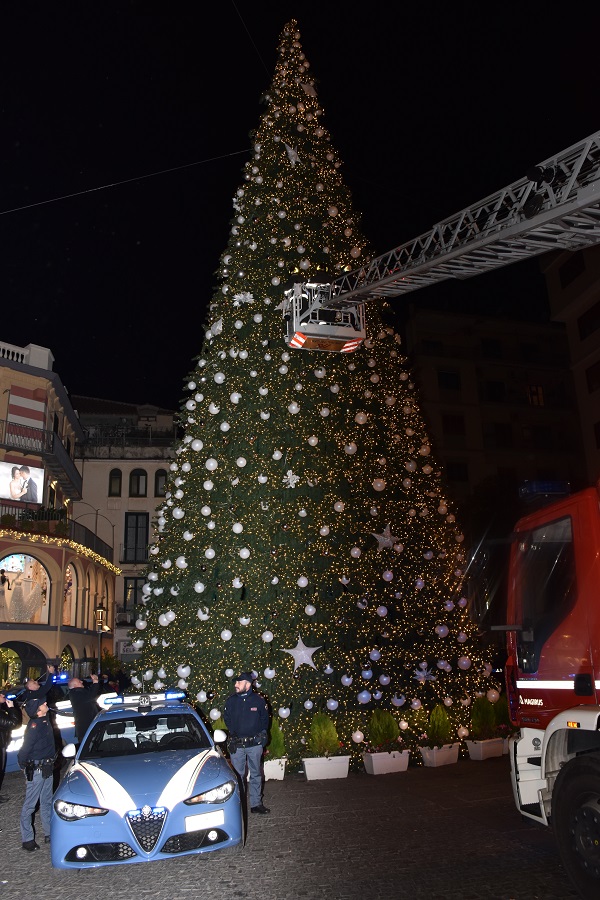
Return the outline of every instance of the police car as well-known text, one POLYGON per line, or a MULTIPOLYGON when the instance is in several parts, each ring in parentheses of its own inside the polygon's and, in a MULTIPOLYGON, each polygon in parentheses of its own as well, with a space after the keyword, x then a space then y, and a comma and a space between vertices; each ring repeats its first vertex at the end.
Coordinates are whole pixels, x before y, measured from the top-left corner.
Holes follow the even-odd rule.
POLYGON ((181 690, 163 693, 126 696, 107 694, 100 696, 103 709, 90 726, 78 750, 71 744, 63 748, 63 756, 73 760, 54 796, 51 825, 51 859, 55 868, 85 868, 124 863, 136 863, 216 850, 241 844, 243 839, 242 805, 237 777, 215 742, 225 739, 225 733, 216 731, 213 737, 194 709, 182 700, 185 696, 181 690))

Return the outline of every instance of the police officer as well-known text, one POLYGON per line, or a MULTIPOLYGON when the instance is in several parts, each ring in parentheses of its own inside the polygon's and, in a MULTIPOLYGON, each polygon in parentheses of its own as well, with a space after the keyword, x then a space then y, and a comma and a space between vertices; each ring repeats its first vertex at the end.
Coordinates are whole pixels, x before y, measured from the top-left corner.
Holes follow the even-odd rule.
POLYGON ((86 732, 99 711, 96 699, 101 694, 101 685, 97 674, 91 674, 91 686, 86 687, 81 679, 76 677, 71 678, 68 683, 69 693, 69 699, 71 703, 75 722, 76 742, 81 743, 86 732))
MULTIPOLYGON (((11 740, 12 732, 13 728, 18 728, 22 723, 22 716, 20 708, 14 704, 12 700, 7 698, 5 690, 0 690, 0 789, 3 782, 5 771, 7 756, 7 748, 11 740)), ((6 802, 7 797, 0 795, 0 803, 6 802)))
POLYGON ((26 791, 20 819, 20 825, 23 849, 29 851, 38 850, 40 845, 36 844, 32 820, 39 799, 40 814, 45 835, 45 842, 50 843, 51 806, 53 791, 53 773, 55 753, 55 743, 52 725, 48 718, 48 706, 45 698, 27 700, 25 710, 30 719, 27 725, 22 746, 17 755, 18 763, 26 777, 26 791))
POLYGON ((53 688, 53 677, 57 671, 54 664, 48 662, 46 672, 42 674, 38 680, 28 678, 25 680, 23 689, 17 694, 16 698, 18 703, 24 706, 29 699, 46 699, 53 688))
POLYGON ((250 809, 252 813, 266 814, 271 811, 262 803, 262 777, 261 764, 263 749, 268 740, 269 713, 265 700, 252 690, 253 674, 249 672, 242 672, 235 678, 235 692, 227 698, 224 710, 224 720, 229 732, 228 748, 232 764, 244 784, 247 765, 249 772, 250 809))

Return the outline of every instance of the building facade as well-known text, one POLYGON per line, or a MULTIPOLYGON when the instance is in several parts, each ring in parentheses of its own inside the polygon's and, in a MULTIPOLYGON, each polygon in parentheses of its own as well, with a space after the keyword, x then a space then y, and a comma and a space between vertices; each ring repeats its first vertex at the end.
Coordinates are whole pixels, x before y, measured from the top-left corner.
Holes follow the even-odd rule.
POLYGON ((87 674, 104 647, 111 648, 109 633, 113 623, 115 578, 118 570, 112 563, 112 545, 99 539, 95 532, 72 519, 72 503, 81 498, 82 478, 74 460, 75 445, 84 438, 76 413, 58 375, 54 372, 52 351, 34 344, 22 348, 0 341, 0 570, 0 684, 16 684, 25 677, 35 677, 45 670, 47 660, 53 660, 72 673, 87 674))
POLYGON ((406 348, 413 364, 421 403, 450 496, 456 501, 471 552, 466 585, 472 618, 479 623, 482 639, 501 649, 504 634, 489 629, 506 623, 507 535, 530 505, 553 494, 581 488, 585 485, 585 466, 574 383, 570 368, 569 351, 565 327, 557 323, 536 323, 461 314, 411 307, 405 330, 406 348))
POLYGON ((577 406, 579 411, 587 483, 592 486, 600 476, 600 247, 596 246, 573 253, 562 252, 545 257, 542 262, 553 321, 564 323, 566 330, 577 406))
POLYGON ((137 653, 128 636, 134 622, 135 607, 141 600, 141 588, 146 580, 143 576, 149 557, 149 548, 152 543, 157 508, 164 498, 169 466, 173 460, 176 434, 173 412, 148 405, 137 405, 74 395, 73 401, 84 436, 76 445, 76 463, 82 478, 83 488, 82 499, 73 503, 73 519, 93 524, 94 531, 114 546, 120 571, 115 584, 115 619, 114 623, 115 653, 123 662, 132 661, 137 653))
POLYGON ((445 476, 451 495, 459 502, 472 494, 480 485, 498 477, 517 486, 526 481, 568 481, 574 489, 584 484, 583 463, 579 419, 569 361, 569 349, 564 327, 553 323, 543 324, 442 312, 412 306, 405 327, 406 349, 412 362, 419 387, 421 402, 434 444, 444 463, 445 476))

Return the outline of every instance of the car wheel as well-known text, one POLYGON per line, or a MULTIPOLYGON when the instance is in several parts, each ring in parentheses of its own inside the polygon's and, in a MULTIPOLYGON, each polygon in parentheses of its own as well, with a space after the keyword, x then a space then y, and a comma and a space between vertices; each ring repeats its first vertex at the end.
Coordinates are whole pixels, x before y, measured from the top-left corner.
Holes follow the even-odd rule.
POLYGON ((563 865, 569 877, 583 898, 597 898, 600 894, 600 756, 591 754, 574 758, 561 769, 554 786, 552 801, 552 825, 563 865))

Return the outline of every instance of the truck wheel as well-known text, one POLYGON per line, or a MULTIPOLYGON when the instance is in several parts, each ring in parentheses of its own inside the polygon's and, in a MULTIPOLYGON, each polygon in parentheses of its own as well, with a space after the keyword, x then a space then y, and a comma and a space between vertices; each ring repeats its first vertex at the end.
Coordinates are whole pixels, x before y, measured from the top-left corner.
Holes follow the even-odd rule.
POLYGON ((568 875, 582 897, 596 900, 600 894, 600 757, 596 755, 587 755, 572 759, 561 769, 554 786, 552 800, 552 825, 562 863, 568 875))

